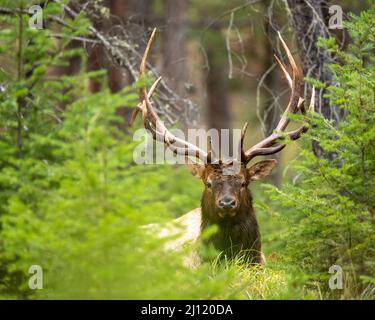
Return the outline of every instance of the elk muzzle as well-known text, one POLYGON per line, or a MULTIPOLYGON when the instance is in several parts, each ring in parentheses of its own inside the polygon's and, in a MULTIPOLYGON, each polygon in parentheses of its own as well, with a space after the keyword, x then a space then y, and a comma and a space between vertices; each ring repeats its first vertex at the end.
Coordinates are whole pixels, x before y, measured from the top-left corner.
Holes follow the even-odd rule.
POLYGON ((221 209, 235 209, 237 205, 236 203, 236 199, 232 197, 228 196, 222 197, 224 198, 219 199, 218 203, 218 207, 221 209))
POLYGON ((217 213, 220 218, 234 217, 236 215, 237 203, 238 203, 236 198, 233 195, 227 194, 220 197, 218 198, 216 204, 218 209, 217 213))

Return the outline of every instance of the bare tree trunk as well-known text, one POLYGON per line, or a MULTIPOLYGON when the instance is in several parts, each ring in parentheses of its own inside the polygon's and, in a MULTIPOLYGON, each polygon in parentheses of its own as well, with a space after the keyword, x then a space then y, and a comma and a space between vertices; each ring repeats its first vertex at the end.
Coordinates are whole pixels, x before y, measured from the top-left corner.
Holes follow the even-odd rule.
POLYGON ((219 48, 224 48, 224 41, 219 32, 216 32, 208 42, 209 42, 206 47, 206 53, 209 65, 209 68, 206 80, 207 104, 206 118, 207 128, 219 130, 219 141, 212 140, 213 145, 216 150, 222 150, 230 148, 226 150, 232 150, 233 146, 232 139, 232 131, 229 131, 229 143, 228 147, 221 144, 226 142, 221 139, 221 129, 231 129, 231 115, 229 107, 228 94, 227 67, 227 62, 219 48))
MULTIPOLYGON (((111 91, 115 93, 121 90, 125 86, 130 83, 130 77, 124 69, 119 67, 119 66, 111 63, 108 68, 108 85, 111 91)), ((110 0, 109 3, 110 14, 113 16, 109 22, 109 26, 106 28, 113 28, 114 26, 123 24, 125 21, 129 12, 129 5, 128 1, 124 0, 110 0)))
POLYGON ((128 0, 129 6, 129 13, 128 18, 132 21, 145 26, 149 25, 149 21, 153 12, 153 8, 154 0, 128 0))
MULTIPOLYGON (((81 66, 81 56, 72 56, 67 61, 67 65, 62 66, 52 65, 48 67, 48 77, 59 78, 65 75, 72 76, 79 73, 81 66)), ((71 49, 80 48, 82 45, 80 41, 73 40, 67 45, 67 49, 71 49)), ((63 111, 68 103, 67 101, 62 101, 57 104, 56 111, 57 112, 63 111)), ((63 95, 70 90, 66 88, 62 90, 63 95)))
MULTIPOLYGON (((79 56, 74 56, 69 59, 69 65, 64 68, 64 73, 67 75, 74 75, 78 73, 79 73, 81 66, 81 57, 79 56)), ((73 40, 69 43, 68 48, 81 48, 82 46, 81 42, 74 40, 73 40)))
MULTIPOLYGON (((328 38, 330 34, 327 24, 328 18, 328 8, 325 0, 309 0, 308 2, 304 0, 287 0, 297 38, 297 42, 303 67, 303 71, 306 76, 319 80, 327 85, 331 85, 333 80, 333 74, 329 69, 327 65, 333 62, 332 58, 326 50, 317 47, 317 42, 319 37, 328 38)), ((341 120, 344 115, 342 111, 337 107, 331 105, 329 99, 324 96, 327 89, 323 88, 318 91, 316 99, 316 110, 326 118, 332 120, 337 123, 341 120)), ((313 142, 313 150, 318 157, 322 156, 324 152, 317 142, 313 142)), ((305 91, 309 96, 311 89, 305 91)))
MULTIPOLYGON (((280 109, 276 100, 275 95, 280 84, 278 75, 275 69, 265 77, 264 82, 264 86, 267 88, 263 105, 264 136, 266 137, 272 134, 278 123, 280 119, 281 114, 280 109)), ((275 40, 274 32, 272 32, 270 17, 269 16, 265 23, 265 27, 266 35, 265 43, 266 51, 263 62, 264 68, 264 73, 268 71, 272 66, 274 62, 273 56, 274 52, 272 44, 274 38, 275 40)), ((274 170, 270 177, 274 185, 279 186, 281 179, 281 170, 274 170)), ((272 157, 279 161, 280 161, 280 153, 273 155, 272 157)))
POLYGON ((224 40, 217 30, 208 41, 206 48, 206 52, 209 66, 206 83, 207 96, 208 102, 206 115, 208 128, 221 129, 225 129, 230 128, 231 121, 231 117, 229 109, 228 97, 227 68, 226 69, 227 62, 224 56, 220 50, 220 48, 225 48, 224 40))
MULTIPOLYGON (((101 46, 97 45, 93 45, 89 50, 88 60, 88 64, 87 67, 88 71, 96 71, 101 69, 102 63, 102 56, 103 54, 101 46)), ((91 78, 89 80, 89 91, 93 93, 99 92, 101 89, 101 84, 97 79, 91 78)))
POLYGON ((164 7, 166 19, 166 27, 163 33, 162 44, 163 71, 170 86, 173 89, 180 95, 184 96, 184 83, 186 79, 186 36, 187 24, 186 20, 187 6, 187 0, 164 0, 164 7))
MULTIPOLYGON (((128 19, 132 23, 143 25, 143 26, 147 24, 147 20, 152 10, 153 1, 149 0, 109 0, 109 8, 112 16, 106 27, 108 32, 115 36, 117 33, 120 39, 123 34, 124 28, 128 27, 126 23, 128 19)), ((108 84, 111 92, 117 92, 127 85, 130 85, 133 80, 130 74, 124 69, 115 64, 111 63, 108 67, 108 84)), ((124 118, 124 124, 120 126, 125 129, 129 120, 133 109, 125 107, 121 107, 117 110, 117 114, 124 118)), ((133 34, 134 39, 137 39, 138 34, 133 34)))
MULTIPOLYGON (((100 70, 103 66, 103 49, 101 45, 93 44, 92 45, 88 44, 87 47, 88 58, 87 59, 87 71, 96 71, 100 70)), ((89 91, 93 93, 99 92, 101 90, 102 84, 98 79, 94 78, 90 78, 88 86, 89 91)), ((96 29, 101 30, 103 29, 104 24, 102 20, 94 19, 92 18, 91 22, 96 29)), ((73 10, 79 11, 80 7, 78 3, 71 2, 70 5, 73 5, 73 10)))
MULTIPOLYGON (((110 19, 96 25, 97 29, 103 29, 112 36, 116 36, 121 39, 124 36, 126 28, 128 28, 127 21, 131 21, 131 23, 142 24, 146 24, 146 19, 152 11, 153 0, 108 0, 107 4, 111 15, 110 19)), ((133 80, 128 72, 121 67, 109 61, 103 61, 102 53, 100 49, 94 48, 90 63, 90 70, 98 70, 105 65, 108 70, 108 86, 112 92, 118 92, 125 86, 130 84, 133 80)), ((133 38, 136 39, 139 35, 134 33, 133 38)), ((95 84, 93 87, 96 88, 95 84)))
MULTIPOLYGON (((81 57, 79 56, 73 56, 68 59, 68 64, 65 66, 50 66, 49 69, 49 74, 58 77, 64 75, 73 75, 78 73, 81 67, 81 57)), ((67 49, 80 48, 81 46, 81 42, 74 40, 73 40, 67 45, 67 49)))

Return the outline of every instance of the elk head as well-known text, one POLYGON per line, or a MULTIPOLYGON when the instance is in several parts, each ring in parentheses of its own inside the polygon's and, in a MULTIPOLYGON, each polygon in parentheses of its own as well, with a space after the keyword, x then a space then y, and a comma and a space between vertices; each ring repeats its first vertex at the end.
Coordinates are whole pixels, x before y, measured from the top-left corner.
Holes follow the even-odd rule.
POLYGON ((209 164, 205 165, 195 164, 188 164, 189 168, 193 175, 199 178, 204 182, 205 188, 202 197, 201 203, 203 212, 206 214, 211 222, 220 223, 220 221, 234 218, 244 212, 246 213, 251 206, 251 195, 248 186, 250 182, 259 180, 269 175, 278 161, 271 159, 258 162, 249 168, 244 164, 241 163, 239 168, 232 173, 234 174, 228 174, 233 166, 233 163, 220 162, 216 164, 209 164))
MULTIPOLYGON (((137 108, 133 116, 132 121, 140 110, 145 128, 151 132, 155 140, 162 141, 176 154, 201 160, 203 164, 195 163, 187 165, 194 175, 202 179, 205 185, 205 189, 202 200, 202 209, 207 205, 213 214, 211 218, 215 220, 233 217, 246 206, 251 205, 251 197, 247 187, 251 181, 257 181, 270 174, 277 161, 273 160, 264 160, 256 163, 247 169, 247 165, 254 157, 276 154, 286 146, 286 139, 297 140, 308 128, 307 122, 296 130, 286 131, 288 125, 290 121, 289 114, 294 114, 298 112, 305 113, 304 102, 299 92, 302 82, 302 75, 288 47, 279 33, 280 40, 286 52, 292 71, 290 75, 283 63, 275 56, 286 78, 291 89, 291 93, 288 105, 273 133, 245 151, 243 144, 247 126, 246 122, 241 132, 240 154, 237 160, 240 170, 233 174, 222 174, 232 164, 221 160, 214 159, 210 144, 207 152, 197 146, 175 136, 166 128, 153 108, 151 97, 161 78, 156 80, 148 92, 146 88, 141 89, 140 94, 142 102, 137 108)), ((147 57, 157 29, 154 29, 144 53, 140 67, 140 76, 144 77, 147 57)), ((310 105, 312 111, 315 98, 315 90, 313 87, 310 105)))

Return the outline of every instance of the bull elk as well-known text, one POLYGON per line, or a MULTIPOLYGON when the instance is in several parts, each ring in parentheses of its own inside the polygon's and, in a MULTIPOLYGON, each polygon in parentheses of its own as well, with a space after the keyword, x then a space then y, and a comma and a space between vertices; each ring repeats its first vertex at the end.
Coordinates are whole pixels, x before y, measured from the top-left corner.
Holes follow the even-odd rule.
MULTIPOLYGON (((141 102, 138 106, 135 113, 141 112, 144 126, 152 134, 154 139, 163 142, 176 154, 199 159, 203 164, 197 162, 188 164, 190 171, 196 176, 202 180, 205 186, 201 200, 201 207, 200 207, 175 220, 186 228, 185 234, 177 241, 177 245, 189 240, 198 238, 202 231, 213 225, 218 225, 218 231, 207 240, 211 244, 230 259, 241 253, 249 263, 263 263, 263 255, 261 251, 261 238, 254 208, 252 202, 252 196, 248 187, 251 182, 260 180, 270 174, 277 161, 272 159, 260 161, 247 168, 248 163, 255 157, 276 154, 286 147, 286 139, 296 140, 309 129, 306 121, 300 128, 290 131, 285 131, 290 121, 289 114, 300 112, 305 115, 304 100, 300 95, 300 89, 302 82, 302 75, 288 47, 279 33, 279 38, 288 58, 291 68, 291 75, 283 63, 275 56, 287 80, 291 90, 289 102, 280 120, 273 133, 246 151, 243 146, 247 123, 242 127, 240 144, 241 152, 237 160, 240 168, 236 173, 229 175, 222 172, 233 164, 233 159, 230 163, 224 159, 213 161, 213 153, 210 147, 207 152, 195 145, 172 134, 165 126, 154 109, 151 97, 161 78, 157 79, 148 91, 144 86, 140 91, 141 102)), ((155 29, 149 40, 140 65, 140 76, 144 78, 147 57, 155 35, 155 29)), ((315 89, 313 88, 309 109, 313 111, 314 103, 315 89)))

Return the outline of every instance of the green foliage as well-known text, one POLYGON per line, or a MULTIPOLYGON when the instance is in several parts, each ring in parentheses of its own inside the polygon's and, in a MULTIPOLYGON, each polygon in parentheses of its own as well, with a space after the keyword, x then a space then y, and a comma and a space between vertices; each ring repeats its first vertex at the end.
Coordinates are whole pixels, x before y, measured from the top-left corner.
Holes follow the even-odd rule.
POLYGON ((322 40, 320 44, 329 50, 338 54, 339 62, 330 66, 336 76, 337 84, 330 87, 328 96, 332 104, 339 106, 346 111, 346 117, 337 126, 318 115, 311 116, 312 126, 308 137, 318 141, 328 156, 319 158, 311 152, 310 144, 306 144, 300 160, 295 161, 294 166, 299 176, 281 189, 268 186, 268 191, 272 199, 283 207, 282 219, 288 230, 284 235, 289 259, 301 267, 315 281, 319 281, 325 296, 330 297, 355 298, 374 298, 375 250, 375 103, 375 71, 373 51, 375 46, 375 7, 359 16, 351 16, 350 21, 346 24, 352 41, 346 51, 340 50, 334 39, 322 40), (336 263, 344 269, 344 289, 333 291, 328 288, 329 268, 336 263))
MULTIPOLYGON (((106 299, 112 298, 229 299, 308 299, 332 297, 326 286, 329 266, 340 263, 344 268, 347 280, 343 297, 371 297, 374 281, 374 201, 372 196, 375 190, 374 77, 374 58, 371 54, 374 42, 374 10, 352 18, 348 25, 354 42, 347 52, 339 51, 340 63, 331 66, 337 75, 338 85, 330 88, 330 100, 348 111, 346 119, 337 127, 315 115, 311 121, 315 124, 309 136, 319 141, 324 149, 335 156, 333 161, 313 156, 307 145, 301 161, 296 162, 296 168, 303 175, 281 190, 269 187, 271 197, 283 205, 283 210, 272 209, 258 200, 257 205, 268 262, 266 267, 245 267, 240 260, 226 263, 203 263, 195 269, 187 268, 183 262, 185 257, 199 250, 206 254, 199 244, 176 251, 165 251, 166 238, 162 240, 144 226, 150 223, 162 224, 198 206, 202 187, 199 181, 193 179, 185 168, 165 165, 136 165, 133 161, 133 151, 136 145, 131 133, 120 130, 121 118, 115 115, 119 106, 135 107, 140 82, 115 94, 103 89, 98 94, 87 91, 90 78, 105 83, 106 75, 104 71, 86 72, 86 59, 82 49, 70 48, 71 36, 85 36, 89 22, 82 13, 75 19, 64 18, 66 26, 51 25, 43 30, 30 30, 26 16, 0 16, 0 47, 0 218, 0 297, 10 299, 81 298, 106 299), (28 285, 30 265, 41 265, 44 273, 43 290, 31 290, 28 285), (80 57, 82 71, 73 76, 54 76, 54 70, 68 66, 72 57, 80 57), (59 32, 59 39, 53 37, 53 32, 59 32)), ((61 6, 49 2, 43 14, 61 14, 61 6)), ((8 7, 27 7, 29 1, 5 1, 8 7)), ((334 52, 340 50, 332 39, 321 43, 334 52)), ((214 5, 219 11, 225 2, 214 5)), ((236 11, 236 16, 250 13, 236 11)))
MULTIPOLYGON (((117 125, 123 120, 114 114, 118 106, 136 106, 139 83, 113 95, 107 90, 91 94, 87 89, 90 78, 105 82, 105 72, 84 72, 85 58, 82 49, 72 49, 69 45, 69 37, 84 34, 89 23, 84 16, 66 22, 79 30, 75 35, 69 27, 57 27, 60 34, 59 40, 53 39, 51 29, 35 30, 27 28, 27 17, 1 17, 0 23, 4 26, 0 32, 1 60, 6 67, 0 70, 0 82, 3 88, 0 98, 0 294, 1 298, 78 298, 117 298, 197 298, 257 298, 272 297, 274 288, 282 288, 284 273, 260 268, 245 269, 239 264, 229 264, 223 267, 204 263, 197 269, 187 268, 183 263, 184 259, 195 247, 178 252, 165 251, 165 241, 150 233, 143 226, 152 222, 163 223, 198 206, 202 186, 185 169, 163 165, 136 165, 133 161, 134 144, 131 133, 124 133, 117 125), (53 76, 54 68, 67 66, 71 57, 80 57, 83 71, 73 76, 53 76), (37 291, 28 288, 30 265, 40 265, 43 269, 43 290, 37 291)), ((48 5, 44 13, 59 13, 54 3, 48 5)))

